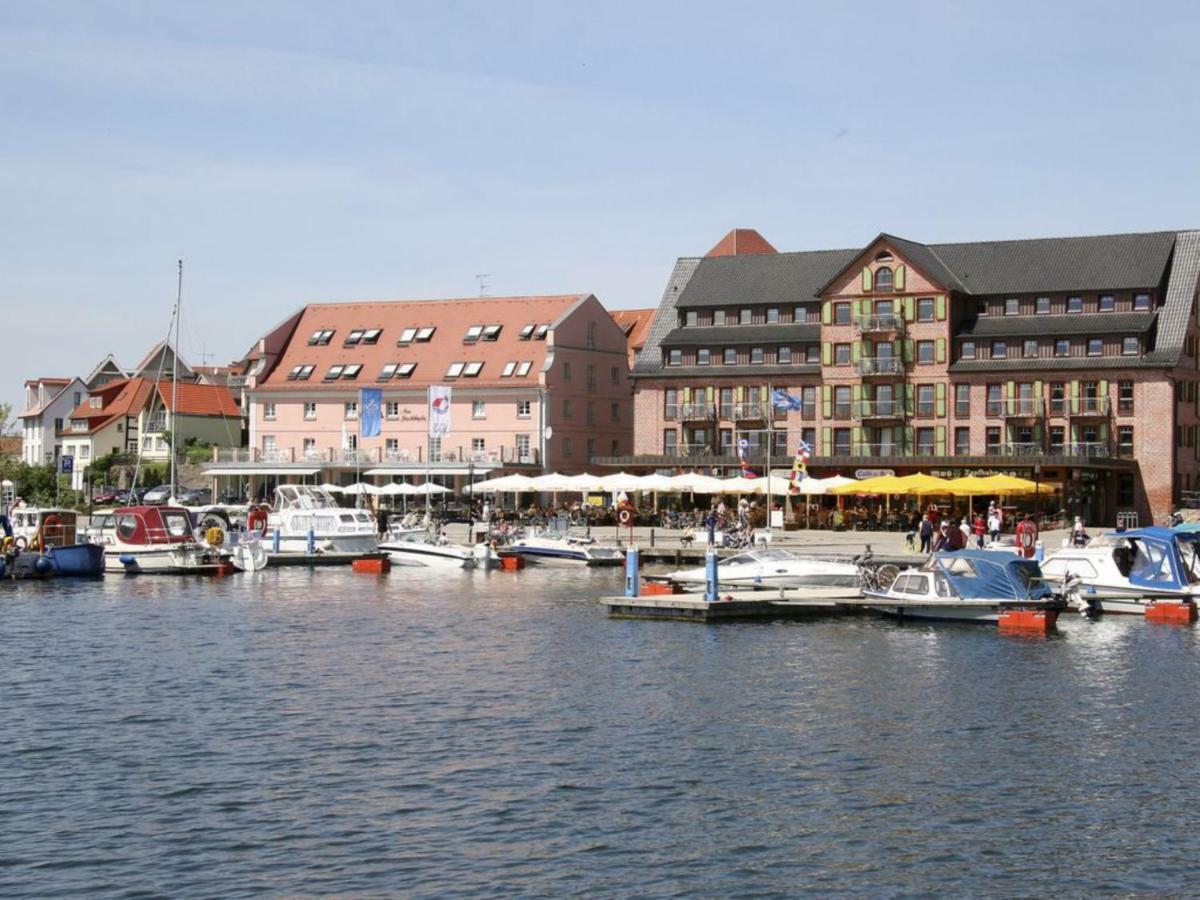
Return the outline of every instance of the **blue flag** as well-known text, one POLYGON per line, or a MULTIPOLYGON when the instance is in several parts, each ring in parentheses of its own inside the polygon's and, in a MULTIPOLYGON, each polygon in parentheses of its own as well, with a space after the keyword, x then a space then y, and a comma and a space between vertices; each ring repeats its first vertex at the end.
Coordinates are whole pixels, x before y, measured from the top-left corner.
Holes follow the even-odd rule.
POLYGON ((775 389, 773 392, 773 407, 778 408, 799 411, 803 409, 803 404, 801 400, 795 396, 781 389, 775 389))
POLYGON ((362 388, 360 392, 360 434, 363 438, 380 436, 382 432, 382 390, 375 388, 362 388))

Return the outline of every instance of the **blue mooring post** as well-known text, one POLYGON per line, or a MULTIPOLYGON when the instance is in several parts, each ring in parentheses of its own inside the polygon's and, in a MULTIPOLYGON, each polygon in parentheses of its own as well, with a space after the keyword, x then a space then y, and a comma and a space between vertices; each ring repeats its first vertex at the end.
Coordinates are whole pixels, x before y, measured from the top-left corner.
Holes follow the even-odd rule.
POLYGON ((315 553, 315 537, 314 530, 310 528, 307 533, 307 551, 310 555, 315 553))
POLYGON ((277 526, 274 532, 273 537, 273 551, 276 555, 280 553, 281 543, 281 533, 277 526))
POLYGON ((639 549, 631 546, 626 552, 625 583, 625 597, 638 597, 640 591, 639 568, 639 549))
POLYGON ((718 561, 719 557, 715 550, 710 549, 706 551, 705 561, 706 581, 705 599, 710 602, 714 602, 718 600, 718 590, 719 580, 718 575, 719 565, 718 561))

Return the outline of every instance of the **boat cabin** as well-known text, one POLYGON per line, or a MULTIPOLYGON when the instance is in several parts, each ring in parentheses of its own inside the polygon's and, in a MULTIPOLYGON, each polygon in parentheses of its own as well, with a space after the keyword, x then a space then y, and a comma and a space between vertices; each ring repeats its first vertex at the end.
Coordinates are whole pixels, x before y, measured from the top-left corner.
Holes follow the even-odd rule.
POLYGON ((1200 583, 1200 532, 1150 527, 1121 533, 1108 534, 1084 548, 1063 548, 1042 564, 1043 571, 1048 577, 1059 579, 1069 572, 1080 577, 1085 584, 1109 584, 1127 582, 1132 586, 1155 590, 1182 591, 1200 583))
POLYGON ((949 600, 958 599, 1024 602, 1048 599, 1054 594, 1044 581, 1041 569, 1036 561, 1020 558, 1004 551, 961 550, 935 553, 922 567, 899 573, 887 593, 907 599, 932 599, 949 600))
POLYGON ((9 516, 13 538, 22 538, 27 542, 36 542, 43 547, 60 547, 76 544, 76 533, 77 515, 74 510, 55 508, 41 508, 26 506, 18 506, 10 511, 9 516))
POLYGON ((189 543, 194 541, 193 524, 189 512, 181 507, 161 506, 140 506, 112 510, 112 532, 118 543, 136 545, 189 543))

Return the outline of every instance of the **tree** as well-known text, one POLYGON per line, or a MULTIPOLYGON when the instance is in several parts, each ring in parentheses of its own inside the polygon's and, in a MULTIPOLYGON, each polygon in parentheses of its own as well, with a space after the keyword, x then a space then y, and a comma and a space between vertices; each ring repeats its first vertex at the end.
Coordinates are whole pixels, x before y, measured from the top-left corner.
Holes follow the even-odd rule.
POLYGON ((15 425, 16 423, 13 414, 13 408, 12 403, 0 403, 0 437, 11 435, 16 433, 15 425))

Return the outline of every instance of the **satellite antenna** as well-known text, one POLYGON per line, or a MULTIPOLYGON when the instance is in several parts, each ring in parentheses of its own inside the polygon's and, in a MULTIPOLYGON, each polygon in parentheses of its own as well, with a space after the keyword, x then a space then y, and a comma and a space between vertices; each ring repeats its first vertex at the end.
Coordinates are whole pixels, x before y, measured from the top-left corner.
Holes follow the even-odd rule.
POLYGON ((479 297, 483 298, 486 294, 486 291, 489 285, 486 280, 491 277, 489 273, 479 273, 474 276, 479 284, 479 297))

